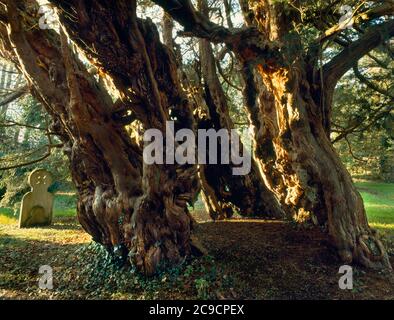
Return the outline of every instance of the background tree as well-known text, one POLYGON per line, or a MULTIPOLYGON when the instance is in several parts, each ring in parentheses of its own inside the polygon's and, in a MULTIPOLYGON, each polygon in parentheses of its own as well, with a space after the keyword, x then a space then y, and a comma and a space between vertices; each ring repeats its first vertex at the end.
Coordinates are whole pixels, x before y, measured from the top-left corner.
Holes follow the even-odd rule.
POLYGON ((392 73, 393 61, 391 52, 385 48, 382 50, 376 50, 359 61, 348 74, 343 77, 337 86, 334 98, 331 139, 347 167, 354 176, 367 177, 384 180, 389 182, 394 180, 393 149, 394 127, 393 123, 394 117, 394 90, 392 73))

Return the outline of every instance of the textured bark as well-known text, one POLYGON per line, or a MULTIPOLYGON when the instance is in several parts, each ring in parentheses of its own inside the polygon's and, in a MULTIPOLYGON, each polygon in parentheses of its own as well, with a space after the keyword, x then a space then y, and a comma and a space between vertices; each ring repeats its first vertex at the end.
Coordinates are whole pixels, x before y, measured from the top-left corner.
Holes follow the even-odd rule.
MULTIPOLYGON (((125 110, 131 110, 134 117, 142 123, 145 129, 154 127, 162 130, 170 116, 177 116, 176 126, 194 128, 190 107, 179 86, 174 59, 169 51, 160 43, 157 31, 150 21, 137 21, 135 17, 135 7, 127 2, 118 1, 119 16, 115 19, 110 11, 102 10, 101 4, 95 2, 86 12, 82 2, 75 3, 81 16, 77 20, 84 24, 86 17, 96 20, 97 24, 91 24, 92 29, 87 29, 85 42, 97 47, 101 60, 95 59, 100 73, 112 76, 123 100, 113 103, 111 98, 77 60, 67 44, 67 38, 63 31, 61 45, 56 33, 32 28, 34 20, 21 19, 20 12, 27 18, 31 13, 23 1, 8 1, 7 6, 8 34, 2 33, 3 39, 15 48, 17 62, 39 98, 53 115, 58 132, 68 144, 72 176, 78 190, 78 217, 85 230, 122 260, 128 257, 139 269, 147 274, 153 274, 160 264, 166 261, 174 263, 191 254, 190 234, 192 221, 186 205, 193 202, 199 189, 196 166, 158 165, 142 165, 141 148, 129 136, 119 116, 125 110), (125 22, 131 25, 131 31, 117 22, 125 22)), ((90 50, 81 45, 82 50, 90 50)))
MULTIPOLYGON (((235 211, 244 216, 257 216, 269 218, 274 217, 278 218, 283 217, 278 201, 270 190, 265 187, 256 164, 252 159, 252 170, 247 176, 235 176, 232 172, 233 164, 225 164, 209 165, 199 164, 199 176, 202 192, 202 198, 207 211, 213 219, 230 218, 235 211)), ((225 129, 229 132, 235 128, 230 117, 227 99, 217 74, 215 57, 209 41, 200 40, 199 46, 200 58, 199 56, 200 76, 199 90, 193 90, 190 86, 189 81, 184 81, 183 85, 192 93, 195 110, 199 110, 196 114, 199 129, 225 129)), ((176 52, 178 51, 173 39, 173 19, 165 12, 163 18, 163 39, 165 44, 176 52)), ((209 14, 205 1, 200 1, 200 10, 205 15, 209 14)), ((179 67, 179 73, 183 75, 181 79, 187 79, 185 72, 179 67)), ((218 157, 220 157, 220 139, 218 145, 218 157)), ((181 66, 181 57, 178 55, 178 65, 181 66)), ((241 150, 244 148, 241 142, 241 150)))
MULTIPOLYGON (((218 166, 208 165, 204 166, 206 176, 210 186, 214 190, 219 203, 231 203, 240 214, 245 216, 282 217, 282 213, 277 200, 271 191, 266 188, 254 159, 252 159, 252 164, 251 171, 248 175, 242 176, 233 176, 231 169, 232 165, 222 165, 218 166)), ((200 58, 202 69, 202 74, 204 81, 204 94, 206 103, 208 110, 209 119, 202 121, 202 126, 215 128, 217 130, 224 128, 229 131, 234 128, 233 122, 229 115, 229 111, 225 95, 216 72, 215 60, 210 43, 205 40, 200 40, 200 58)))
MULTIPOLYGON (((274 195, 265 185, 254 159, 252 159, 251 173, 243 176, 233 176, 232 169, 233 164, 227 165, 208 165, 200 166, 200 170, 204 171, 201 176, 205 181, 202 185, 202 189, 204 193, 203 199, 209 212, 214 219, 227 217, 232 215, 232 211, 236 211, 245 216, 257 216, 271 218, 273 217, 280 218, 284 216, 278 202, 274 195)), ((204 91, 203 95, 207 109, 207 117, 200 121, 200 127, 206 129, 213 128, 216 130, 225 129, 229 132, 234 129, 234 125, 230 115, 227 99, 217 74, 216 61, 210 42, 204 39, 200 39, 199 46, 201 73, 202 79, 204 83, 201 85, 204 91)), ((206 17, 210 16, 206 0, 199 0, 199 7, 200 13, 206 17)), ((244 148, 241 143, 241 150, 244 148)))
MULTIPOLYGON (((326 110, 330 110, 329 99, 318 100, 327 96, 327 89, 315 75, 323 72, 325 81, 336 81, 348 66, 351 59, 359 59, 365 52, 388 37, 393 30, 391 21, 375 32, 385 31, 377 40, 368 33, 355 43, 355 51, 345 50, 337 59, 346 59, 335 64, 336 58, 322 70, 318 70, 305 57, 296 35, 289 32, 297 15, 286 11, 283 3, 275 1, 252 1, 255 21, 258 28, 250 28, 231 30, 214 24, 201 14, 195 11, 190 1, 168 1, 154 0, 185 27, 186 34, 191 34, 217 43, 222 42, 235 52, 239 60, 248 68, 250 63, 256 66, 262 78, 259 86, 261 106, 258 120, 262 123, 256 125, 257 130, 262 130, 261 135, 271 142, 269 164, 264 158, 260 159, 262 170, 266 176, 271 175, 270 168, 279 175, 267 181, 289 207, 298 220, 310 219, 321 225, 326 225, 341 258, 346 262, 358 262, 369 267, 390 267, 386 252, 373 231, 369 228, 361 198, 354 186, 348 173, 328 140, 324 119, 326 110)), ((147 127, 162 127, 170 105, 164 97, 172 96, 169 88, 163 85, 162 78, 167 79, 157 66, 165 69, 168 64, 160 65, 162 59, 157 59, 157 47, 148 45, 154 42, 155 35, 149 23, 135 19, 135 3, 119 1, 112 5, 111 14, 103 8, 111 5, 105 1, 99 5, 94 1, 88 9, 83 1, 78 1, 72 10, 68 10, 69 3, 63 6, 61 12, 76 12, 78 16, 77 23, 62 13, 62 21, 73 38, 97 63, 99 68, 112 77, 117 87, 129 101, 135 113, 147 127), (126 36, 119 30, 131 29, 126 36), (97 30, 110 32, 98 35, 97 30), (140 99, 134 106, 135 96, 140 99), (116 24, 111 22, 116 15, 116 24), (145 102, 142 109, 140 100, 145 102), (135 90, 131 95, 129 88, 135 90), (147 76, 141 76, 143 70, 147 76)), ((154 247, 151 241, 143 239, 140 251, 153 265, 162 258, 163 247, 154 247)), ((144 172, 143 182, 152 181, 153 174, 163 177, 169 175, 159 168, 152 167, 144 172)), ((155 188, 145 189, 141 204, 157 206, 151 196, 157 193, 155 188)), ((174 252, 182 252, 184 246, 180 245, 174 252)), ((171 258, 172 242, 170 248, 165 249, 171 258)), ((142 220, 137 226, 149 224, 142 220)), ((162 230, 158 225, 153 230, 162 230)), ((335 83, 327 83, 333 88, 335 83)), ((140 234, 145 234, 143 226, 140 234)), ((188 234, 182 230, 181 235, 188 234)), ((183 227, 187 223, 179 223, 183 227)), ((145 260, 137 258, 137 262, 145 260)))
MULTIPOLYGON (((316 81, 310 69, 311 65, 293 48, 297 48, 297 38, 293 43, 281 40, 286 31, 286 22, 277 20, 278 15, 271 14, 281 10, 281 6, 262 1, 255 14, 259 27, 273 40, 280 42, 283 46, 284 60, 289 62, 279 67, 258 65, 258 71, 262 79, 258 86, 259 92, 259 100, 256 104, 253 87, 247 88, 252 121, 255 126, 258 159, 270 185, 293 215, 295 219, 300 221, 311 220, 317 224, 327 227, 331 239, 343 261, 347 263, 356 262, 371 268, 391 268, 386 252, 375 233, 368 225, 362 199, 345 167, 341 162, 328 137, 324 121, 325 111, 331 109, 330 100, 325 100, 322 107, 321 97, 326 94, 320 81, 316 81), (264 20, 258 19, 264 16, 264 20)), ((248 84, 252 85, 253 74, 249 65, 245 64, 244 74, 248 84)))
POLYGON ((10 42, 15 49, 15 54, 26 78, 32 84, 35 95, 39 97, 54 118, 56 130, 68 144, 67 151, 71 160, 71 171, 78 190, 78 217, 83 227, 98 241, 109 247, 121 244, 121 234, 118 221, 122 212, 131 210, 130 205, 126 203, 125 198, 140 193, 140 151, 127 135, 124 129, 111 120, 112 100, 105 92, 99 90, 93 80, 80 63, 76 61, 69 49, 64 36, 62 45, 55 33, 47 33, 34 29, 25 32, 29 24, 23 25, 16 4, 8 3, 9 24, 8 29, 10 42))
MULTIPOLYGON (((69 49, 66 35, 62 33, 62 44, 55 33, 35 29, 34 14, 24 4, 32 1, 7 0, 5 15, 0 13, 0 19, 8 28, 0 32, 5 43, 9 41, 8 50, 14 52, 16 61, 38 97, 54 118, 56 131, 68 145, 73 177, 79 192, 78 215, 82 225, 94 238, 123 258, 128 255, 141 271, 152 274, 163 261, 175 263, 191 253, 190 233, 191 221, 186 204, 193 201, 199 189, 196 166, 160 165, 142 165, 140 146, 131 139, 123 125, 126 120, 137 119, 144 129, 156 128, 164 132, 165 120, 176 119, 176 128, 195 128, 190 104, 181 90, 174 54, 161 44, 153 22, 136 18, 136 1, 83 0, 51 1, 59 7, 60 20, 68 35, 84 52, 102 76, 108 77, 113 81, 120 99, 114 104, 109 96, 93 79, 69 49)), ((233 51, 244 66, 245 95, 251 121, 255 128, 256 159, 267 184, 280 198, 288 211, 299 221, 310 220, 326 228, 343 261, 347 263, 356 262, 371 268, 391 268, 386 252, 374 231, 369 228, 362 200, 328 138, 330 94, 341 75, 360 57, 394 33, 393 21, 376 26, 319 70, 303 52, 296 35, 287 38, 293 17, 284 10, 283 3, 269 0, 253 0, 253 14, 247 16, 257 28, 229 29, 216 25, 194 9, 190 1, 155 1, 184 26, 187 33, 218 43, 224 43, 233 51), (255 81, 256 72, 262 79, 255 81)), ((217 111, 219 126, 227 126, 220 97, 206 82, 212 104, 210 108, 217 111)), ((215 185, 205 173, 200 180, 210 186, 215 185)))
MULTIPOLYGON (((119 1, 115 4, 110 0, 103 9, 103 1, 94 1, 87 4, 83 1, 72 1, 61 7, 60 17, 70 36, 75 41, 102 73, 111 77, 127 107, 142 124, 145 129, 156 128, 165 133, 165 124, 167 120, 175 119, 175 130, 182 128, 195 129, 189 102, 183 93, 178 79, 176 62, 171 51, 160 43, 158 32, 152 22, 137 19, 135 13, 135 3, 127 1, 119 1), (72 20, 68 14, 74 11, 78 12, 78 23, 72 20), (90 49, 95 47, 96 53, 90 49)), ((196 166, 162 165, 143 165, 142 196, 136 200, 133 214, 124 223, 126 244, 132 261, 142 270, 151 275, 162 261, 176 262, 191 252, 190 240, 191 220, 186 205, 193 202, 199 189, 196 166)))
POLYGON ((285 203, 292 211, 296 220, 303 221, 310 219, 317 224, 327 226, 329 233, 343 261, 347 263, 358 262, 368 267, 390 267, 387 255, 382 245, 368 225, 362 199, 355 187, 349 174, 340 160, 327 136, 322 120, 321 113, 315 112, 319 109, 311 97, 310 89, 305 81, 306 75, 298 65, 294 64, 289 68, 267 73, 261 68, 264 83, 272 95, 266 95, 262 101, 265 123, 271 123, 265 127, 269 136, 273 143, 273 152, 270 163, 263 159, 263 167, 268 176, 271 172, 273 164, 278 171, 282 178, 278 184, 273 184, 285 203), (270 110, 271 106, 276 109, 275 116, 270 110))

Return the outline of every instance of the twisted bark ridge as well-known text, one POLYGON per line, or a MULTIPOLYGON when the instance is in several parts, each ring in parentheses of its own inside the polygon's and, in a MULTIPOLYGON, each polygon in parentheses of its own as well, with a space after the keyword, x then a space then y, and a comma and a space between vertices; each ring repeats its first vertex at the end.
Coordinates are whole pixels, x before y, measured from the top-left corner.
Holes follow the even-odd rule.
MULTIPOLYGON (((174 59, 169 51, 160 43, 157 31, 150 21, 136 20, 135 9, 124 1, 124 7, 119 7, 119 15, 133 25, 132 32, 120 25, 109 27, 110 20, 98 2, 89 8, 89 13, 95 16, 97 24, 91 24, 92 30, 108 30, 108 35, 98 31, 90 36, 98 38, 94 45, 105 58, 97 62, 97 56, 91 58, 101 72, 110 75, 120 92, 121 99, 114 103, 112 98, 87 71, 70 48, 65 32, 61 28, 60 36, 54 32, 41 30, 34 27, 34 6, 22 1, 9 1, 7 5, 6 28, 2 29, 3 48, 8 51, 31 84, 33 91, 52 116, 58 133, 67 144, 73 178, 78 190, 78 217, 85 230, 122 260, 129 258, 141 271, 151 275, 162 262, 176 263, 191 253, 190 233, 192 221, 186 206, 193 202, 199 190, 196 166, 188 165, 143 165, 141 146, 130 138, 119 116, 126 114, 141 122, 145 129, 154 128, 163 129, 167 120, 176 117, 175 126, 194 129, 194 123, 189 103, 179 86, 174 59), (110 40, 115 46, 108 46, 110 40)), ((78 20, 83 21, 88 12, 80 9, 81 16, 78 20)))
MULTIPOLYGON (((251 171, 248 175, 240 176, 233 176, 231 170, 231 166, 227 165, 211 165, 201 166, 202 186, 203 194, 207 208, 213 218, 227 217, 231 216, 233 211, 237 211, 244 216, 257 216, 269 218, 283 218, 284 214, 280 207, 277 199, 272 191, 267 188, 255 161, 252 158, 251 171)), ((219 79, 216 68, 216 62, 211 44, 207 39, 200 39, 199 44, 201 71, 204 84, 202 85, 205 104, 207 108, 208 117, 204 118, 199 121, 201 127, 205 129, 212 128, 219 130, 223 128, 229 131, 235 127, 229 113, 229 109, 226 96, 219 79)), ((206 1, 199 0, 200 11, 205 17, 209 17, 209 10, 206 1)))
MULTIPOLYGON (((199 164, 199 178, 201 186, 201 195, 206 209, 212 219, 217 220, 231 217, 236 212, 243 216, 251 217, 278 218, 283 218, 284 215, 274 194, 265 186, 255 161, 252 158, 251 173, 244 175, 233 175, 232 170, 234 163, 222 164, 219 159, 218 164, 199 164)), ((217 74, 216 59, 210 43, 206 40, 199 40, 199 64, 202 71, 195 75, 198 85, 193 88, 186 73, 182 68, 182 58, 173 39, 174 31, 174 23, 172 17, 164 12, 162 25, 163 39, 166 46, 178 52, 177 59, 183 85, 191 95, 197 125, 199 129, 213 129, 217 131, 224 129, 228 132, 235 128, 230 113, 226 96, 217 74)), ((205 7, 205 15, 208 9, 204 0, 200 5, 205 7)), ((222 149, 220 138, 218 144, 218 150, 222 149)), ((245 150, 241 142, 240 151, 245 150)), ((218 151, 218 160, 221 155, 218 151)), ((206 151, 209 155, 209 147, 206 151)))
MULTIPOLYGON (((155 26, 151 21, 137 19, 135 3, 128 1, 107 2, 103 1, 71 1, 59 7, 60 20, 70 36, 84 52, 101 73, 111 77, 120 94, 120 98, 124 106, 146 129, 155 128, 164 133, 166 121, 175 120, 175 130, 185 128, 196 130, 190 104, 182 91, 177 74, 177 66, 172 52, 161 43, 155 26), (73 12, 77 12, 76 20, 69 15, 73 12)), ((130 257, 138 267, 150 274, 155 271, 159 263, 164 260, 175 262, 190 254, 190 236, 191 220, 186 205, 193 203, 199 190, 199 184, 197 180, 197 167, 193 165, 144 165, 142 172, 142 195, 132 201, 133 212, 124 218, 124 234, 130 257)))

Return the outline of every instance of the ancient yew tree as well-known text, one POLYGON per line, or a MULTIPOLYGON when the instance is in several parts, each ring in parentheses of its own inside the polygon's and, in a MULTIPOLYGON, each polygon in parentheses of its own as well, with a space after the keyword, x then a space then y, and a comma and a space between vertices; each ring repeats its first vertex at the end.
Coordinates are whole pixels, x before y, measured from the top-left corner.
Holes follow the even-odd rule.
POLYGON ((333 95, 337 83, 346 72, 354 67, 358 60, 379 46, 392 53, 389 41, 394 35, 394 3, 390 0, 358 5, 356 1, 329 1, 323 3, 312 1, 240 0, 238 4, 244 19, 242 27, 236 28, 229 17, 233 1, 223 1, 227 18, 225 24, 212 19, 209 1, 199 0, 196 5, 189 0, 153 0, 165 13, 162 42, 156 25, 148 18, 137 15, 139 3, 135 0, 86 0, 50 1, 59 19, 59 30, 40 29, 37 24, 39 18, 37 1, 8 0, 1 2, 1 55, 13 62, 27 79, 32 95, 41 102, 53 120, 52 129, 61 140, 69 159, 73 179, 78 191, 78 218, 85 230, 122 260, 130 261, 147 274, 152 274, 162 262, 176 263, 195 252, 191 239, 192 219, 188 210, 201 189, 211 214, 216 217, 235 210, 246 216, 283 217, 316 224, 326 230, 341 259, 347 263, 358 263, 371 268, 391 268, 386 252, 374 231, 369 227, 361 197, 333 147, 330 138, 333 95), (199 128, 230 129, 234 127, 218 73, 219 69, 212 45, 223 45, 224 54, 234 55, 243 80, 244 107, 253 130, 253 160, 251 174, 244 176, 231 176, 231 165, 180 165, 176 164, 148 165, 141 159, 144 143, 137 134, 153 127, 165 133, 166 121, 175 121, 175 130, 186 128, 195 131, 199 128), (177 56, 172 37, 175 32, 172 19, 178 23, 178 36, 198 38, 201 90, 193 100, 187 93, 187 85, 182 77, 182 63, 177 56), (337 10, 343 4, 353 6, 355 10, 350 18, 355 31, 349 35, 337 10), (205 109, 203 118, 196 109, 205 109))

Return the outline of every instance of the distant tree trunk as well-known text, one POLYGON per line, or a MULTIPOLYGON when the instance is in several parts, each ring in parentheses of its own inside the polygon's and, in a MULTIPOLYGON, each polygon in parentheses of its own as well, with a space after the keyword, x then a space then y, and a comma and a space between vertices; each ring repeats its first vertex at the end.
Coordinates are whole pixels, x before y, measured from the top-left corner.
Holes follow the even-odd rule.
MULTIPOLYGON (((243 176, 234 176, 232 173, 232 165, 204 165, 205 175, 209 184, 214 191, 220 205, 232 204, 241 215, 247 216, 274 217, 278 218, 283 217, 278 201, 270 190, 265 185, 254 159, 252 159, 251 173, 243 176)), ((218 130, 223 128, 229 131, 235 128, 230 115, 226 97, 218 77, 216 67, 216 63, 211 44, 206 40, 202 39, 200 42, 200 60, 202 72, 205 102, 208 108, 209 119, 204 120, 202 125, 205 127, 210 127, 218 130)), ((223 208, 211 208, 218 214, 223 208)))
MULTIPOLYGON (((251 173, 241 176, 236 176, 232 174, 232 170, 233 164, 227 165, 211 165, 199 166, 204 171, 203 175, 207 183, 202 183, 202 187, 206 204, 212 217, 216 218, 231 215, 234 209, 244 216, 256 216, 272 218, 272 217, 281 218, 283 214, 278 202, 274 195, 265 185, 254 159, 252 159, 251 173)), ((200 39, 199 45, 201 73, 204 84, 202 84, 204 93, 203 96, 208 110, 208 117, 200 122, 202 127, 205 129, 213 128, 217 130, 224 129, 229 131, 235 128, 230 115, 227 99, 217 74, 216 61, 210 42, 204 39, 200 39)), ((199 10, 204 16, 209 17, 209 10, 206 0, 199 0, 199 10)), ((231 25, 231 19, 227 22, 231 25)), ((244 147, 241 142, 242 150, 244 147)))

